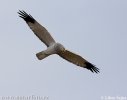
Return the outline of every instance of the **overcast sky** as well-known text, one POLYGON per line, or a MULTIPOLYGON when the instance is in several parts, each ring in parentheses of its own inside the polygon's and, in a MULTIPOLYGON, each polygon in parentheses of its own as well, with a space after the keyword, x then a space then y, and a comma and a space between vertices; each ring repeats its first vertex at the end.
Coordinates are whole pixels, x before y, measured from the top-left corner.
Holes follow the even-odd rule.
POLYGON ((50 100, 102 100, 101 97, 108 96, 116 97, 117 96, 127 97, 127 44, 127 0, 18 0, 2 0, 0 3, 0 40, 0 61, 0 96, 33 96, 31 95, 40 96, 48 96, 50 100), (30 14, 40 23, 47 28, 55 40, 63 44, 64 46, 72 51, 81 55, 100 69, 100 73, 98 74, 91 73, 90 71, 76 66, 68 62, 56 55, 52 55, 45 59, 40 61, 37 59, 35 54, 47 48, 33 33, 22 19, 18 17, 17 10, 23 10, 30 14))

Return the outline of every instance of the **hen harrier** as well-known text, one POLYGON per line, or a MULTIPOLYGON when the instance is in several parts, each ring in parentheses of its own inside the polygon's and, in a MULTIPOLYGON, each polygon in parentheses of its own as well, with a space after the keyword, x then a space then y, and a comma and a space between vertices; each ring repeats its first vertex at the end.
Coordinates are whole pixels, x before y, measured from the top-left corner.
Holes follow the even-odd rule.
POLYGON ((35 34, 47 47, 47 49, 43 51, 36 54, 37 58, 40 60, 41 60, 49 56, 50 55, 54 54, 58 54, 61 57, 72 63, 77 65, 78 66, 85 68, 86 68, 91 71, 97 73, 99 72, 99 69, 89 62, 82 57, 65 49, 65 48, 62 44, 55 42, 55 41, 47 30, 34 19, 31 15, 26 13, 25 11, 20 11, 19 9, 18 15, 19 13, 19 17, 23 18, 31 29, 35 34))

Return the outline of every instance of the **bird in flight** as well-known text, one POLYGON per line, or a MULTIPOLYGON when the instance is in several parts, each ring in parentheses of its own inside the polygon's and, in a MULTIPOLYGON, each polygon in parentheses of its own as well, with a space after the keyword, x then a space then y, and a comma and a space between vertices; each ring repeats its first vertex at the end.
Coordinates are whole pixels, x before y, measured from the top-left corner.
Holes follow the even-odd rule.
POLYGON ((47 30, 47 29, 40 24, 29 14, 28 14, 24 11, 19 10, 18 15, 19 13, 19 17, 23 18, 30 28, 34 33, 47 47, 47 49, 36 54, 37 58, 40 60, 41 60, 49 56, 49 55, 56 54, 63 58, 64 59, 76 65, 87 69, 93 72, 93 73, 96 72, 94 73, 99 73, 99 69, 93 65, 93 64, 89 62, 85 59, 79 55, 76 54, 68 50, 61 44, 56 42, 47 30))

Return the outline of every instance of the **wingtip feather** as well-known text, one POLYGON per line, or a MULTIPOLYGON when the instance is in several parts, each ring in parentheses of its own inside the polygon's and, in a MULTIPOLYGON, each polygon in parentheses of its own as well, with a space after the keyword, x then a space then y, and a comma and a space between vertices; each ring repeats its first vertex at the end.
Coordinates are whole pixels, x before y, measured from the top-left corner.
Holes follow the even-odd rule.
POLYGON ((34 23, 35 21, 35 20, 31 15, 26 13, 25 11, 21 10, 18 11, 20 12, 16 12, 20 15, 18 16, 22 18, 27 22, 29 22, 34 23))
POLYGON ((96 67, 92 64, 88 62, 85 63, 87 69, 94 73, 95 71, 95 73, 99 73, 100 71, 98 70, 100 69, 96 67))

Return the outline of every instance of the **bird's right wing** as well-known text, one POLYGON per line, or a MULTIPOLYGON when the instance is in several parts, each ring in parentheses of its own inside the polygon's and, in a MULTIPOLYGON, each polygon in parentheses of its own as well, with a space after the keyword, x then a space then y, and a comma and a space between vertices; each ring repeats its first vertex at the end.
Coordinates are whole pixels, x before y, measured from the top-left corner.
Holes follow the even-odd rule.
POLYGON ((44 43, 45 43, 47 47, 51 45, 53 43, 55 43, 55 41, 47 30, 34 19, 29 13, 29 15, 24 11, 20 11, 19 9, 18 15, 19 13, 19 17, 23 18, 31 29, 40 40, 44 43))
POLYGON ((81 67, 86 68, 91 71, 94 72, 98 73, 99 71, 99 69, 89 62, 82 57, 78 55, 67 50, 63 51, 62 51, 58 53, 59 56, 74 64, 76 64, 76 65, 81 67))

